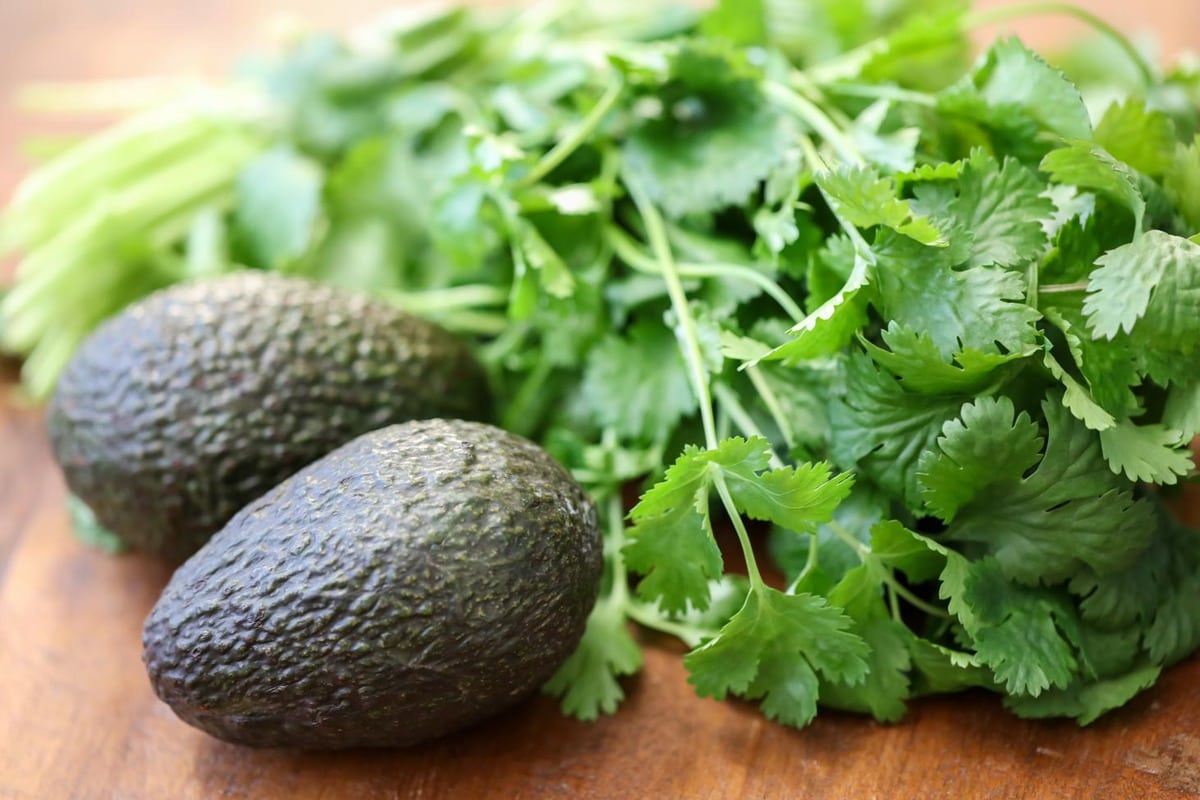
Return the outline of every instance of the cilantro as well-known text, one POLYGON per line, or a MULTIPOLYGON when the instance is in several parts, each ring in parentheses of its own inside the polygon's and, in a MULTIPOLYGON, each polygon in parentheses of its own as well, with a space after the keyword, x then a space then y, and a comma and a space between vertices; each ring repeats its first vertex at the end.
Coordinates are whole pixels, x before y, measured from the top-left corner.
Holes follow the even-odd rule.
POLYGON ((1118 160, 1096 143, 1079 139, 1067 141, 1063 146, 1048 153, 1041 161, 1040 169, 1049 174, 1054 181, 1098 192, 1125 206, 1132 213, 1137 231, 1141 230, 1146 211, 1146 202, 1139 185, 1137 175, 1129 166, 1118 160))
POLYGON ((842 169, 817 176, 817 183, 836 211, 849 223, 862 228, 883 225, 924 244, 944 244, 941 233, 931 221, 914 213, 908 203, 896 197, 896 188, 893 182, 864 167, 842 169))
POLYGON ((1072 418, 1061 405, 1047 399, 1042 408, 1048 427, 1044 451, 1035 469, 1026 476, 1017 467, 1030 461, 1034 441, 1028 422, 1013 417, 1011 404, 989 401, 964 419, 964 424, 939 443, 937 455, 927 460, 921 474, 934 482, 925 486, 941 504, 955 512, 946 534, 951 540, 974 543, 993 556, 1007 577, 1029 584, 1066 580, 1084 566, 1103 574, 1116 571, 1148 545, 1151 533, 1150 516, 1144 504, 1134 499, 1130 488, 1121 484, 1104 463, 1098 436, 1072 418), (941 482, 953 457, 972 488, 952 497, 941 482), (987 457, 988 450, 999 453, 1019 448, 1000 475, 994 474, 998 456, 987 457))
POLYGON ((240 247, 248 264, 264 269, 278 269, 289 266, 305 253, 313 240, 321 209, 322 174, 313 162, 284 147, 267 152, 246 166, 237 183, 234 222, 235 241, 240 247))
POLYGON ((1095 141, 1118 160, 1152 177, 1162 176, 1171 166, 1175 155, 1176 139, 1174 123, 1169 116, 1162 111, 1147 109, 1144 103, 1135 99, 1129 99, 1124 102, 1112 104, 1104 114, 1095 130, 1095 141))
POLYGON ((659 323, 644 319, 636 323, 622 336, 610 335, 591 349, 582 384, 582 402, 599 423, 614 430, 623 437, 639 441, 664 440, 681 418, 696 409, 696 399, 692 396, 684 364, 673 335, 659 323))
POLYGON ((900 497, 911 508, 919 508, 922 504, 916 469, 921 454, 932 447, 945 422, 957 415, 966 395, 931 396, 909 393, 891 376, 875 367, 867 358, 861 356, 847 361, 846 394, 831 405, 832 449, 838 463, 845 465, 855 465, 893 495, 900 497))
POLYGON ((1200 244, 1159 231, 1149 231, 1129 244, 1110 251, 1096 260, 1098 267, 1090 276, 1084 310, 1092 330, 1096 335, 1111 339, 1121 330, 1132 332, 1136 329, 1139 340, 1147 345, 1184 353, 1191 352, 1200 334, 1200 244))
POLYGON ((1054 212, 1051 201, 1042 195, 1043 187, 1034 174, 1014 159, 1005 159, 1001 165, 982 151, 975 151, 967 161, 958 182, 959 194, 948 210, 959 224, 972 234, 971 253, 966 266, 1018 266, 1040 256, 1047 243, 1042 223, 1054 212))
POLYGON ((636 673, 642 665, 643 657, 640 648, 628 630, 623 609, 619 605, 607 604, 602 601, 589 616, 583 637, 575 652, 563 663, 544 687, 545 692, 562 697, 563 712, 584 720, 595 720, 600 713, 610 714, 614 712, 625 695, 616 677, 636 673))
POLYGON ((667 65, 653 93, 645 95, 634 108, 639 117, 623 151, 625 169, 638 174, 651 198, 671 217, 719 210, 745 202, 781 159, 789 140, 789 129, 783 116, 767 102, 760 86, 761 76, 740 53, 714 44, 682 46, 666 54, 667 65))
POLYGON ((922 247, 899 236, 884 235, 876 245, 879 252, 877 305, 887 317, 907 327, 927 332, 944 356, 951 356, 964 346, 984 352, 1023 351, 1036 340, 1033 324, 1041 315, 1024 303, 1025 289, 1021 275, 1015 272, 992 267, 956 269, 948 250, 922 247))
POLYGON ((1082 725, 1088 725, 1105 713, 1124 704, 1141 691, 1154 684, 1161 671, 1161 667, 1154 665, 1145 665, 1135 670, 1117 677, 1088 682, 1080 681, 1064 688, 1052 689, 1035 696, 1023 695, 1013 695, 1005 699, 1005 706, 1021 717, 1032 718, 1059 717, 1073 717, 1082 725))
POLYGON ((853 684, 861 680, 867 671, 867 643, 849 631, 850 621, 842 612, 815 595, 788 595, 769 588, 749 593, 744 606, 720 632, 718 636, 684 658, 697 693, 723 700, 730 693, 763 700, 763 712, 770 718, 799 727, 808 723, 816 715, 819 692, 818 673, 853 684))

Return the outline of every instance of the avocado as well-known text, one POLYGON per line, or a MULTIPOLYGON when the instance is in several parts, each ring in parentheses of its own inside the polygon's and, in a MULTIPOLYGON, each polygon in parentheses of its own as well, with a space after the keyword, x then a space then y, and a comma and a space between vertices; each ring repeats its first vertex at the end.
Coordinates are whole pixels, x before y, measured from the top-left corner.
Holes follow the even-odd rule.
POLYGON ((510 706, 540 686, 577 645, 597 595, 602 566, 602 547, 594 505, 567 472, 537 445, 486 423, 425 419, 365 434, 307 467, 241 511, 175 573, 143 627, 144 659, 155 692, 186 722, 224 740, 253 746, 316 749, 407 746, 460 729, 510 706))
POLYGON ((136 303, 100 326, 79 348, 60 378, 47 412, 52 447, 72 493, 92 510, 98 523, 131 547, 182 562, 246 504, 304 466, 364 432, 412 419, 444 416, 487 420, 490 402, 486 374, 463 342, 440 327, 370 298, 301 279, 260 272, 241 272, 211 280, 173 286, 136 303))

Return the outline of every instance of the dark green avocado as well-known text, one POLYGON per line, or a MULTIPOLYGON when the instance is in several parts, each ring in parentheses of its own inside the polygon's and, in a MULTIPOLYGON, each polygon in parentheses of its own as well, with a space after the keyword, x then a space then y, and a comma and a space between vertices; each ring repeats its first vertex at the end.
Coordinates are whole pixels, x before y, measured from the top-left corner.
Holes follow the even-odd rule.
POLYGON ((597 595, 602 566, 602 545, 593 504, 565 470, 535 443, 478 422, 428 420, 393 426, 364 435, 309 466, 242 510, 175 574, 143 627, 144 659, 154 690, 183 720, 219 738, 253 746, 322 749, 405 746, 455 731, 509 707, 539 687, 576 647, 597 595))
POLYGON ((100 326, 82 345, 62 375, 48 409, 48 425, 54 451, 71 491, 93 511, 98 523, 133 548, 181 560, 194 552, 242 507, 306 465, 358 435, 394 423, 430 417, 487 418, 490 403, 486 375, 462 341, 441 328, 366 297, 303 280, 258 272, 242 272, 213 280, 170 287, 138 303, 100 326))

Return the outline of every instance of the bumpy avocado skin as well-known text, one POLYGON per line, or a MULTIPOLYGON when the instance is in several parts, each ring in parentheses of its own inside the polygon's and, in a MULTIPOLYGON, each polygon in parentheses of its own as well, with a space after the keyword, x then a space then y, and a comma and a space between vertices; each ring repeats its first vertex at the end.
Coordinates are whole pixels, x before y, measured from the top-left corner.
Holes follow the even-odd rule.
POLYGON ((460 729, 510 706, 540 686, 576 647, 597 594, 602 567, 602 545, 593 504, 568 473, 540 448, 525 439, 481 423, 427 419, 394 426, 362 436, 306 468, 246 508, 177 571, 143 627, 144 659, 155 692, 185 721, 221 739, 254 746, 323 749, 406 746, 460 729))
POLYGON ((171 287, 134 305, 101 326, 83 344, 61 376, 47 413, 53 449, 71 491, 91 508, 100 523, 132 547, 180 561, 195 551, 243 506, 301 468, 363 432, 411 419, 439 417, 486 419, 490 403, 486 375, 463 343, 444 329, 368 298, 304 280, 248 271, 212 280, 171 287))

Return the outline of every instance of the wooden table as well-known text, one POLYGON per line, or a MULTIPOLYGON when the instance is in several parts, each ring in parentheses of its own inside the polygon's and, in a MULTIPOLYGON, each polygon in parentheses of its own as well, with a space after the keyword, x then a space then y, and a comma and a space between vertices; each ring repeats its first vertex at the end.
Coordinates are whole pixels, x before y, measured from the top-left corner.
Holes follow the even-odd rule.
MULTIPOLYGON (((1200 658, 1170 669, 1155 688, 1086 730, 1067 722, 1022 722, 1004 712, 996 698, 982 693, 914 702, 905 721, 892 726, 827 711, 807 730, 796 731, 766 722, 752 705, 698 699, 687 684, 677 648, 651 641, 644 673, 627 684, 629 699, 618 715, 589 725, 561 718, 552 702, 540 697, 473 731, 409 751, 312 754, 255 751, 219 743, 183 725, 152 695, 140 663, 140 625, 168 576, 161 564, 136 556, 113 558, 84 549, 69 535, 62 483, 49 454, 40 412, 0 399, 0 800, 61 800, 116 798, 127 800, 382 798, 853 798, 1179 798, 1200 796, 1200 658)), ((0 91, 28 78, 103 77, 188 67, 211 71, 260 35, 272 1, 150 2, 146 0, 0 0, 0 91)), ((1135 7, 1096 0, 1088 4, 1130 26, 1157 20, 1171 45, 1200 45, 1200 4, 1171 0, 1146 0, 1135 7)), ((6 111, 0 119, 0 192, 7 193, 22 169, 12 147, 32 127, 6 111)), ((323 8, 324 20, 350 21, 380 0, 300 1, 290 8, 323 8)), ((0 367, 0 394, 14 378, 12 364, 0 367)), ((1070 29, 1028 30, 1043 42, 1070 29)))

